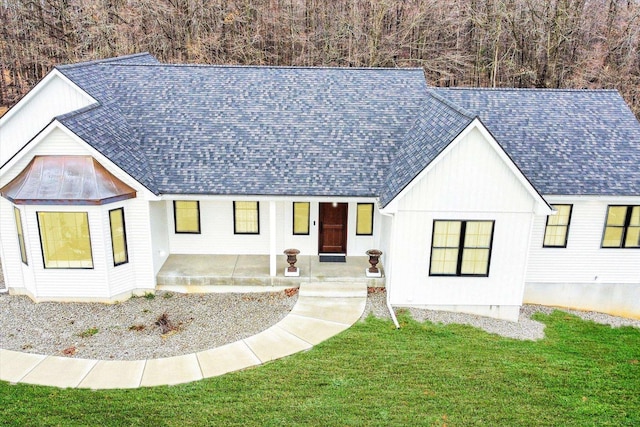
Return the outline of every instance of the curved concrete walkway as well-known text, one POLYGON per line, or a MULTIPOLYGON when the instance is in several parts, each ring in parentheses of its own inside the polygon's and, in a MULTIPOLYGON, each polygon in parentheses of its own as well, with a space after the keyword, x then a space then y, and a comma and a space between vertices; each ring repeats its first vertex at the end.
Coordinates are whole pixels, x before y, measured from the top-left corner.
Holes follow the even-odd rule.
POLYGON ((348 328, 360 318, 365 308, 367 293, 366 282, 316 282, 301 284, 298 300, 291 312, 277 324, 251 337, 213 349, 174 357, 133 361, 122 361, 79 359, 33 354, 0 349, 0 380, 16 383, 23 383, 61 387, 100 389, 127 388, 179 384, 216 376, 258 365, 308 349, 348 328))

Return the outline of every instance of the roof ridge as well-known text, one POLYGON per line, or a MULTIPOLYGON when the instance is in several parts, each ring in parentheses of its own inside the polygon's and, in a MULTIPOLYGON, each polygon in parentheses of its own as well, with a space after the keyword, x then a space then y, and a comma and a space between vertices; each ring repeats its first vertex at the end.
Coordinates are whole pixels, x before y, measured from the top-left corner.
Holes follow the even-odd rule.
POLYGON ((124 65, 122 64, 115 64, 121 61, 125 61, 134 58, 139 57, 154 56, 147 52, 142 52, 133 54, 118 56, 109 58, 99 59, 76 63, 68 64, 64 64, 55 66, 55 68, 60 69, 69 69, 80 68, 86 66, 105 64, 116 65, 124 65))
POLYGON ((528 88, 506 87, 441 87, 431 86, 430 89, 441 90, 449 90, 472 91, 492 91, 496 92, 503 91, 511 91, 515 92, 520 91, 533 92, 537 91, 542 92, 608 92, 618 92, 618 89, 604 88, 600 89, 582 88, 528 88))
POLYGON ((409 71, 417 71, 424 72, 423 68, 417 67, 351 67, 329 66, 301 66, 279 65, 223 64, 196 64, 180 63, 176 64, 160 63, 151 64, 145 63, 136 64, 124 63, 116 63, 108 65, 128 67, 151 67, 184 68, 245 68, 268 69, 300 69, 323 70, 333 70, 376 71, 386 71, 390 70, 409 71))
POLYGON ((96 102, 76 110, 63 114, 54 117, 54 120, 60 121, 78 116, 83 114, 94 109, 98 108, 102 106, 102 104, 98 102, 96 102))
POLYGON ((445 105, 449 108, 459 113, 465 117, 470 119, 474 119, 478 116, 455 103, 445 98, 433 91, 433 87, 428 87, 427 94, 445 105))

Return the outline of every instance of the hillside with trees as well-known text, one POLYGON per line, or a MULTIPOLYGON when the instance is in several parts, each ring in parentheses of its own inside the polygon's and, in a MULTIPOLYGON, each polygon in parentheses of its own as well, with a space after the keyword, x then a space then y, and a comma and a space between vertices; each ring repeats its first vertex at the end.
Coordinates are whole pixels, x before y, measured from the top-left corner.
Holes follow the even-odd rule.
POLYGON ((168 63, 248 64, 271 65, 370 67, 423 67, 429 84, 439 86, 535 87, 542 88, 614 88, 619 90, 640 118, 640 0, 138 0, 0 0, 0 107, 10 107, 55 65, 145 51, 168 63))

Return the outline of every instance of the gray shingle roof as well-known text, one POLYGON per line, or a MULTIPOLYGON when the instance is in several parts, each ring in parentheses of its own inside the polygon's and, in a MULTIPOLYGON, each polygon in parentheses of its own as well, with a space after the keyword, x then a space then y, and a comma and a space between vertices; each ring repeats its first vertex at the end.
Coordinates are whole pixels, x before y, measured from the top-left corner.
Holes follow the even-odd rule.
POLYGON ((386 174, 386 178, 380 187, 379 192, 381 205, 385 206, 421 172, 449 143, 473 121, 474 116, 444 100, 431 91, 424 99, 415 124, 411 127, 403 139, 397 152, 386 174))
MULTIPOLYGON (((377 196, 377 188, 403 136, 414 121, 427 89, 422 69, 377 69, 143 65, 91 64, 93 65, 59 70, 109 108, 118 109, 131 130, 125 131, 125 125, 115 124, 109 135, 92 131, 105 113, 89 113, 95 122, 83 124, 83 117, 61 118, 63 122, 108 157, 126 146, 139 147, 150 167, 154 180, 150 187, 158 193, 211 194, 377 196), (110 149, 112 139, 117 147, 110 149)), ((131 171, 139 161, 132 159, 124 168, 135 177, 151 175, 146 171, 131 171)))
POLYGON ((484 124, 538 190, 546 195, 640 195, 640 125, 618 92, 613 90, 572 90, 518 89, 440 88, 431 90, 480 117, 484 124))
POLYGON ((133 55, 127 57, 59 67, 60 71, 98 100, 100 104, 57 118, 66 126, 157 194, 299 195, 320 196, 379 196, 382 206, 386 205, 458 135, 477 115, 537 189, 544 194, 597 194, 640 195, 640 125, 615 91, 500 90, 428 88, 421 69, 375 69, 162 65, 149 55, 133 55))

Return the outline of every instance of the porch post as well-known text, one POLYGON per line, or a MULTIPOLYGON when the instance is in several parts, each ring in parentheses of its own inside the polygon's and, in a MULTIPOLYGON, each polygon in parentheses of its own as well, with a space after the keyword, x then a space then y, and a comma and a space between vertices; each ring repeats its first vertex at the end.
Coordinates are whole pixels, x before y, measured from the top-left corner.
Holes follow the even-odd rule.
POLYGON ((270 199, 269 204, 270 244, 270 250, 269 254, 270 258, 270 276, 276 276, 276 229, 277 225, 276 218, 276 202, 270 199))

